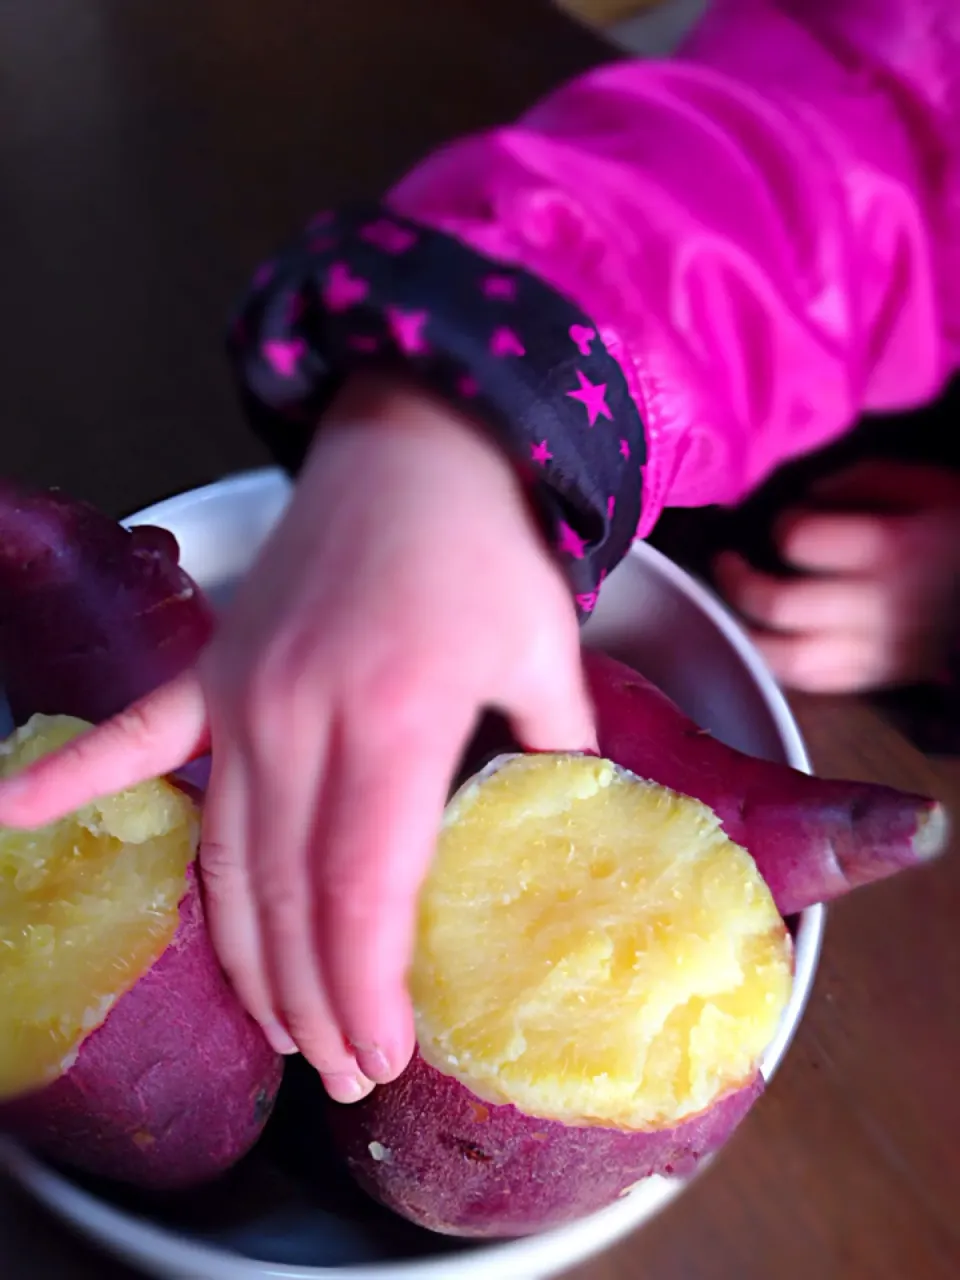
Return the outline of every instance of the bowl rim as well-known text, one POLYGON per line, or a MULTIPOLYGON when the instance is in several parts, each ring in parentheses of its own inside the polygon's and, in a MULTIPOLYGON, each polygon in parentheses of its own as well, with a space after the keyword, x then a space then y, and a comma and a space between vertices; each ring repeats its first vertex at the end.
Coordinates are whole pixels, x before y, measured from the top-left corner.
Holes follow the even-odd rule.
MULTIPOLYGON (((589 1216, 534 1236, 482 1245, 432 1258, 343 1266, 303 1266, 259 1261, 191 1239, 118 1207, 85 1190, 10 1139, 0 1138, 0 1170, 67 1224, 108 1251, 150 1273, 213 1280, 315 1280, 338 1276, 343 1280, 467 1280, 487 1280, 493 1265, 504 1278, 547 1274, 584 1262, 650 1220, 697 1178, 647 1179, 645 1197, 628 1196, 589 1216)), ((716 596, 673 561, 646 543, 635 542, 628 555, 646 563, 708 617, 740 659, 767 709, 789 765, 809 774, 812 766, 800 731, 786 699, 745 632, 716 596)), ((801 1021, 815 978, 826 919, 825 908, 818 905, 800 914, 796 935, 794 989, 776 1038, 763 1057, 762 1069, 767 1082, 774 1076, 801 1021)), ((121 522, 126 526, 174 521, 187 509, 231 495, 235 499, 272 490, 278 500, 290 487, 289 477, 278 467, 265 467, 229 475, 211 483, 178 493, 135 512, 121 522)), ((700 1170, 712 1164, 713 1157, 701 1163, 700 1170)))

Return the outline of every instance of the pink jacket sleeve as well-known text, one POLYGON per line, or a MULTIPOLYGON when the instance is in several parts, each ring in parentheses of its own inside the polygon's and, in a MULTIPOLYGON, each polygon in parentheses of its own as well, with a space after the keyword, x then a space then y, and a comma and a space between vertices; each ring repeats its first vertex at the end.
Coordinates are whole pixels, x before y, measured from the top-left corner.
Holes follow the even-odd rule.
POLYGON ((396 211, 456 236, 486 255, 530 270, 589 313, 624 372, 649 435, 641 534, 649 531, 663 506, 735 502, 785 459, 829 442, 865 410, 906 409, 936 395, 960 354, 960 3, 956 0, 721 0, 677 59, 615 62, 560 89, 514 126, 454 144, 419 166, 390 197, 396 211))

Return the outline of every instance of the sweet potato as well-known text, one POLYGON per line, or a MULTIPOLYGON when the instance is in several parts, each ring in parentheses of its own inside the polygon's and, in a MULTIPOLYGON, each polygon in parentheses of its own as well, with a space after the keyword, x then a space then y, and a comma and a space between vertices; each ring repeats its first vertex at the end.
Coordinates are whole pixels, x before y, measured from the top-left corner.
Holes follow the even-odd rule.
POLYGON ((357 1181, 383 1203, 427 1229, 464 1236, 513 1236, 536 1232, 600 1208, 652 1173, 688 1173, 733 1130, 763 1086, 758 1064, 778 1026, 792 986, 792 948, 788 932, 749 854, 729 840, 708 808, 590 757, 539 755, 503 760, 460 792, 448 809, 435 860, 421 895, 411 989, 417 1018, 418 1056, 400 1079, 352 1107, 331 1106, 333 1132, 357 1181))
MULTIPOLYGON (((38 836, 25 860, 21 833, 0 832, 0 925, 14 946, 0 949, 0 999, 15 1022, 9 1028, 5 1069, 0 1046, 0 1124, 53 1158, 98 1174, 146 1187, 175 1187, 206 1181, 231 1165, 253 1145, 267 1121, 281 1080, 282 1064, 233 994, 216 960, 203 920, 200 886, 192 867, 184 863, 158 917, 147 912, 158 885, 132 885, 124 903, 116 886, 85 904, 95 914, 84 920, 55 897, 33 903, 34 919, 23 921, 31 899, 27 890, 45 839, 38 836), (71 990, 67 935, 79 929, 88 956, 115 934, 124 909, 140 922, 140 942, 98 987, 81 963, 71 990), (55 961, 47 977, 63 978, 50 1006, 61 1035, 29 1037, 30 1020, 39 1006, 37 955, 22 951, 28 939, 45 940, 55 961), (84 1018, 80 1029, 66 1016, 78 999, 84 1018), (149 920, 164 926, 154 937, 149 920), (33 931, 18 932, 17 919, 33 931)), ((176 539, 166 530, 142 527, 129 532, 97 511, 59 494, 24 491, 0 481, 0 673, 15 719, 21 724, 36 713, 98 721, 115 713, 194 663, 213 630, 214 612, 181 567, 176 539)), ((77 724, 36 721, 5 750, 7 771, 76 730, 77 724)), ((67 826, 82 845, 93 839, 75 821, 67 826)), ((138 794, 148 813, 159 793, 138 794)))
POLYGON ((667 1130, 645 1134, 595 1126, 572 1126, 531 1116, 511 1106, 485 1104, 459 1080, 427 1065, 418 1054, 397 1083, 380 1088, 354 1107, 331 1107, 333 1131, 355 1181, 376 1200, 427 1230, 468 1238, 506 1238, 534 1234, 606 1207, 652 1174, 693 1174, 702 1157, 718 1149, 739 1124, 763 1089, 761 1077, 715 1104, 706 1113, 667 1130))
POLYGON ((143 526, 129 532, 94 508, 55 492, 33 492, 0 480, 0 678, 17 724, 37 712, 102 721, 192 665, 213 631, 213 611, 180 566, 177 540, 166 530, 143 526))
POLYGON ((735 751, 703 731, 650 682, 630 668, 599 652, 585 651, 584 663, 596 709, 601 753, 632 772, 700 800, 718 814, 729 837, 749 850, 785 917, 935 857, 945 846, 949 827, 943 806, 930 799, 871 784, 823 780, 735 751))
MULTIPOLYGON (((199 887, 193 868, 199 825, 195 803, 167 782, 157 781, 87 807, 78 814, 39 831, 0 830, 0 1125, 49 1157, 99 1175, 145 1187, 167 1189, 205 1182, 229 1168, 255 1143, 270 1113, 281 1080, 281 1063, 236 1000, 218 964, 204 926, 199 887)), ((37 716, 3 745, 0 773, 9 774, 87 727, 82 721, 37 716)))
MULTIPOLYGON (((588 822, 569 817, 548 778, 526 795, 485 796, 479 823, 455 800, 423 895, 412 981, 420 1049, 405 1075, 352 1108, 331 1106, 333 1130, 355 1179, 377 1199, 426 1228, 454 1235, 500 1237, 536 1232, 599 1209, 650 1174, 687 1174, 726 1140, 763 1088, 757 1062, 775 1022, 749 1021, 759 1007, 778 1014, 786 997, 771 947, 784 916, 934 856, 946 840, 946 816, 933 800, 858 783, 827 782, 735 752, 705 733, 639 674, 600 654, 586 653, 585 666, 596 705, 601 754, 634 777, 652 780, 659 803, 629 816, 603 803, 588 822), (617 1071, 606 1066, 616 1040, 593 1012, 599 1007, 620 1030, 644 1023, 644 1004, 667 1011, 661 1029, 685 1022, 672 1046, 680 1073, 689 1086, 697 1063, 713 1067, 712 1086, 699 1093, 694 1110, 664 1107, 645 1038, 625 1036, 617 1071), (712 931, 751 939, 739 957, 741 987, 725 985, 719 951, 705 960, 720 989, 681 987, 695 969, 688 952, 705 944, 712 931), (624 990, 615 981, 624 946, 611 922, 632 919, 634 956, 648 952, 641 987, 624 990), (621 899, 595 899, 588 882, 596 867, 614 867, 621 899), (746 905, 765 904, 769 929, 742 934, 746 905), (633 1085, 641 1105, 632 1113, 609 1106, 612 1079, 617 1099, 633 1085), (739 883, 731 868, 748 855, 752 870, 725 901, 719 886, 739 883), (705 876, 671 886, 670 876, 700 859, 705 876), (529 881, 538 889, 527 917, 518 919, 513 900, 527 894, 529 881), (678 832, 665 833, 658 823, 668 805, 678 805, 678 832), (701 1034, 718 1012, 733 1016, 720 1037, 701 1034), (545 947, 555 947, 548 977, 533 970, 545 947), (723 1073, 738 1052, 755 1065, 723 1073), (451 829, 458 833, 458 857, 449 864, 451 829), (659 936, 663 966, 648 963, 659 936), (539 1043, 528 1033, 532 1014, 538 1022, 539 1043)), ((573 814, 584 782, 568 775, 559 789, 573 814)), ((491 787, 482 773, 465 794, 491 787)))

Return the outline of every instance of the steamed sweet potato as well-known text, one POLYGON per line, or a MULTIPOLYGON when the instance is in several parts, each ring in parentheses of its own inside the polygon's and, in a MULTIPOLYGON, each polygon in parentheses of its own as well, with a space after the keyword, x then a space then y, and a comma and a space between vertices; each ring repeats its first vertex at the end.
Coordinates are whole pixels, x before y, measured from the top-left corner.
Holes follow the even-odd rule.
MULTIPOLYGON (((237 1001, 216 960, 204 924, 198 883, 193 868, 199 825, 194 802, 170 784, 159 780, 97 803, 41 831, 0 830, 0 1125, 48 1156, 92 1173, 149 1188, 183 1187, 207 1181, 229 1168, 253 1146, 269 1116, 281 1080, 281 1063, 237 1001)), ((83 721, 37 716, 3 745, 0 773, 9 774, 85 728, 83 721)))
POLYGON ((331 1106, 334 1132, 357 1182, 383 1203, 428 1229, 463 1236, 513 1236, 536 1232, 599 1209, 650 1174, 687 1174, 722 1145, 763 1088, 758 1063, 786 1001, 782 917, 934 856, 946 838, 946 817, 934 801, 867 784, 826 782, 742 755, 707 735, 639 674, 600 654, 587 653, 584 661, 598 713, 600 752, 634 779, 627 805, 610 790, 585 805, 590 789, 577 771, 551 781, 549 757, 526 757, 529 790, 508 787, 509 774, 473 782, 453 805, 423 894, 411 986, 417 1015, 419 1052, 403 1077, 351 1108, 331 1106), (637 984, 621 981, 629 968, 639 975, 637 984))
MULTIPOLYGON (((150 1188, 202 1183, 230 1166, 253 1145, 267 1121, 280 1081, 283 1064, 237 1001, 218 964, 203 922, 201 890, 182 838, 149 864, 160 880, 136 879, 144 848, 120 860, 98 896, 70 879, 70 861, 46 846, 59 843, 94 853, 92 868, 106 855, 82 819, 58 825, 59 837, 0 832, 0 970, 0 1017, 9 1019, 0 1041, 0 1124, 51 1157, 98 1174, 150 1188), (106 945, 119 949, 104 973, 93 964, 106 945), (53 983, 45 1005, 38 983, 53 983), (124 933, 125 918, 137 937, 124 933)), ((145 526, 129 532, 91 507, 55 493, 32 493, 0 481, 0 676, 18 724, 39 712, 97 722, 114 714, 193 664, 213 631, 213 611, 179 564, 179 547, 170 532, 145 526)), ((78 726, 38 721, 6 750, 5 769, 21 765, 78 726)), ((160 782, 132 802, 148 828, 179 793, 160 782)))
POLYGON ((933 800, 866 783, 823 780, 733 750, 698 727, 657 688, 632 669, 603 654, 587 650, 583 659, 596 709, 601 753, 634 773, 702 801, 718 814, 729 837, 749 850, 783 914, 789 915, 935 857, 946 844, 947 820, 943 807, 933 800))
POLYGON ((506 1238, 534 1234, 606 1207, 653 1173, 686 1176, 694 1172, 702 1157, 718 1149, 742 1120, 762 1090, 762 1078, 719 1101, 704 1114, 661 1132, 639 1133, 598 1126, 573 1126, 531 1116, 509 1105, 486 1105, 456 1077, 428 1066, 418 1054, 397 1083, 379 1089, 353 1107, 333 1107, 333 1131, 353 1177, 365 1191, 387 1207, 429 1231, 468 1238, 506 1238))
POLYGON ((213 612, 193 583, 180 567, 177 540, 165 530, 143 526, 129 532, 90 506, 55 492, 33 492, 0 480, 0 678, 17 724, 37 712, 102 721, 191 666, 213 631, 213 612))
POLYGON ((602 1207, 650 1174, 688 1173, 733 1130, 763 1086, 758 1065, 778 1026, 792 987, 792 948, 788 932, 749 854, 729 840, 708 808, 593 758, 541 755, 500 762, 460 792, 449 807, 433 865, 421 895, 411 988, 417 1019, 418 1056, 400 1079, 353 1107, 331 1107, 334 1133, 358 1182, 389 1207, 430 1230, 465 1236, 515 1236, 543 1230, 602 1207))

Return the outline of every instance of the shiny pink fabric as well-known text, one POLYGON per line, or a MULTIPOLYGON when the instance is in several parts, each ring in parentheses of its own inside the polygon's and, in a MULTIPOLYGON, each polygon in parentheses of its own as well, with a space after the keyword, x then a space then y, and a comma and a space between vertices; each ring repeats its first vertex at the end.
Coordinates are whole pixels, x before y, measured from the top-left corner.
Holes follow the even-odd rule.
POLYGON ((906 409, 934 396, 960 359, 960 0, 718 0, 709 16, 674 60, 615 62, 558 90, 514 126, 449 146, 416 169, 390 197, 398 210, 454 234, 492 257, 526 267, 578 302, 590 314, 624 369, 647 427, 650 446, 641 534, 647 532, 664 506, 736 502, 783 460, 822 445, 845 430, 862 410, 906 409))

